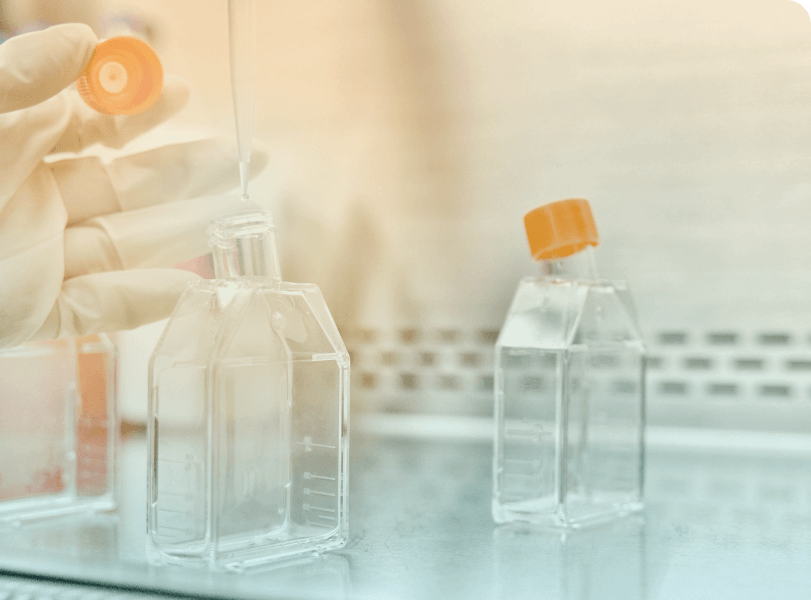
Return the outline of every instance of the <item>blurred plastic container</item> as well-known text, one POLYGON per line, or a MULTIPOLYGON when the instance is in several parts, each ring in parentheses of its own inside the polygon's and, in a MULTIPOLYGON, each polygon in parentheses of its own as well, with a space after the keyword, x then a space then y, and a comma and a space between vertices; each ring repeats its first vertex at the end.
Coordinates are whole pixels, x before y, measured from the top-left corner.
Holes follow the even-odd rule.
POLYGON ((348 434, 349 356, 317 286, 281 282, 274 243, 274 231, 269 212, 249 212, 217 220, 210 229, 217 280, 204 280, 189 287, 181 298, 150 361, 148 557, 153 563, 202 564, 211 568, 237 571, 278 558, 342 547, 347 539, 346 503, 348 434))
POLYGON ((115 508, 114 481, 118 426, 115 403, 115 350, 108 337, 101 335, 74 339, 38 342, 0 351, 0 524, 18 524, 24 521, 78 512, 111 510, 115 508))
POLYGON ((495 353, 495 435, 493 517, 499 523, 522 521, 556 528, 577 527, 613 518, 642 508, 645 365, 645 347, 626 285, 597 279, 591 247, 598 243, 598 235, 587 200, 564 200, 537 208, 524 217, 532 256, 541 263, 542 275, 522 279, 497 341, 495 353))

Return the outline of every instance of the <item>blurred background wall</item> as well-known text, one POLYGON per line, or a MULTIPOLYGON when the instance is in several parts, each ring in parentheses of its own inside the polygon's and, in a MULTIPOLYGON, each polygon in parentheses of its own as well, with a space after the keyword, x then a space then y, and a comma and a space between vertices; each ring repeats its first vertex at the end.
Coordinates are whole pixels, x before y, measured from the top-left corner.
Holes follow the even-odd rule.
MULTIPOLYGON (((478 0, 256 0, 259 74, 256 137, 270 150, 270 166, 252 187, 252 195, 273 209, 279 230, 285 279, 319 283, 353 353, 353 410, 478 415, 491 413, 492 345, 520 276, 534 273, 522 229, 522 214, 541 203, 572 196, 590 199, 602 239, 597 255, 602 276, 629 280, 650 345, 649 416, 654 424, 805 430, 811 428, 811 80, 811 19, 801 6, 789 0, 478 0)), ((33 23, 87 21, 101 37, 110 21, 124 16, 153 42, 168 70, 184 76, 193 87, 193 100, 183 114, 151 140, 216 134, 232 136, 226 0, 129 1, 2 0, 2 24, 9 33, 33 23)), ((131 343, 122 338, 124 356, 147 356, 160 325, 131 343)), ((130 414, 137 419, 146 401, 137 384, 128 382, 130 414)))

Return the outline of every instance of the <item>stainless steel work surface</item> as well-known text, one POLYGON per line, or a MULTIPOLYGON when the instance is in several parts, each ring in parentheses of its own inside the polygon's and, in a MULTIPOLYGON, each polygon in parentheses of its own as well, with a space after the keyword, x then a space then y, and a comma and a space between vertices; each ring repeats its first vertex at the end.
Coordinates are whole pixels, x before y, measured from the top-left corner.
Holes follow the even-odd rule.
POLYGON ((120 508, 116 513, 48 521, 0 531, 0 597, 21 591, 35 598, 34 584, 11 578, 21 574, 36 578, 46 597, 59 597, 54 590, 78 590, 71 583, 97 583, 99 596, 144 594, 260 598, 563 598, 568 599, 811 598, 811 457, 808 453, 719 449, 712 450, 654 444, 647 453, 647 509, 642 516, 566 536, 514 527, 495 527, 490 516, 491 444, 484 438, 397 437, 367 432, 353 434, 350 467, 350 542, 344 550, 325 556, 239 575, 148 565, 145 555, 145 440, 141 434, 125 437, 119 469, 120 508))

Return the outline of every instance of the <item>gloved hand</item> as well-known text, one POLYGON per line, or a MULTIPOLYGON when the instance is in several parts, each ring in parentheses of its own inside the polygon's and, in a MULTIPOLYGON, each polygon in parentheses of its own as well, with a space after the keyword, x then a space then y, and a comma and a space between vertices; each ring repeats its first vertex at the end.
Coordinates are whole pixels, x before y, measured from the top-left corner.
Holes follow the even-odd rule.
MULTIPOLYGON (((220 198, 190 199, 221 193, 238 185, 237 153, 226 141, 209 140, 170 145, 103 163, 98 157, 83 155, 60 160, 44 160, 50 153, 78 152, 96 142, 115 149, 179 112, 188 99, 187 85, 177 77, 166 76, 162 98, 146 112, 133 116, 101 115, 85 105, 72 84, 89 59, 97 40, 90 27, 70 23, 13 38, 0 45, 0 317, 0 348, 15 346, 28 340, 78 335, 131 328, 167 317, 187 284, 198 276, 178 269, 158 268, 207 253, 206 222, 214 215, 245 207, 236 197, 229 201, 220 198)), ((268 157, 261 151, 253 151, 252 175, 263 169, 268 157)))

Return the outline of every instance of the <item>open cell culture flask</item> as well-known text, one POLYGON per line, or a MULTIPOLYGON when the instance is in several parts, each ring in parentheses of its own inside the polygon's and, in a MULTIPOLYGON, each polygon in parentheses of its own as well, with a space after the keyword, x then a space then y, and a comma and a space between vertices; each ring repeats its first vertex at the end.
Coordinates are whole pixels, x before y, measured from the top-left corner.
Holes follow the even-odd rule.
POLYGON ((213 222, 210 232, 217 278, 192 284, 180 300, 150 361, 148 517, 148 555, 154 563, 199 564, 215 569, 237 571, 272 560, 342 547, 347 537, 346 511, 349 379, 349 356, 321 293, 315 285, 282 282, 279 272, 270 213, 247 211, 213 222))

